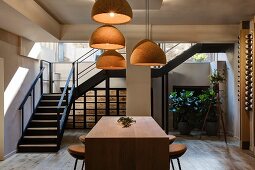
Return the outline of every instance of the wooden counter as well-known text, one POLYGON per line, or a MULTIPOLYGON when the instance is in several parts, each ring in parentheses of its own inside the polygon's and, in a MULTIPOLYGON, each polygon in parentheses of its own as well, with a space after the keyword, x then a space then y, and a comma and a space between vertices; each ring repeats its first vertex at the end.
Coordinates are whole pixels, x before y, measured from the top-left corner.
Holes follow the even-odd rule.
POLYGON ((123 128, 117 121, 120 117, 103 117, 89 133, 86 137, 86 170, 160 170, 169 170, 168 150, 169 144, 168 138, 165 133, 157 123, 150 117, 133 117, 137 122, 131 126, 127 128, 123 128))

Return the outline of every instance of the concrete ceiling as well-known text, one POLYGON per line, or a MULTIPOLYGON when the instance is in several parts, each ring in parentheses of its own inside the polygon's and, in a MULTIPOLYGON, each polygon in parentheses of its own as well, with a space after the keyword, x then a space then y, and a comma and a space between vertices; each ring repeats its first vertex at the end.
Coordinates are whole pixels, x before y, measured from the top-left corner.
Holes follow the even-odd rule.
MULTIPOLYGON (((151 24, 162 25, 202 25, 239 24, 241 20, 250 20, 255 14, 255 0, 150 0, 151 7, 150 14, 151 17, 150 22, 151 24)), ((91 9, 95 0, 36 0, 37 3, 43 8, 61 24, 92 24, 95 23, 91 20, 90 15, 91 9)), ((128 0, 134 12, 134 16, 132 24, 145 24, 145 0, 128 0)))

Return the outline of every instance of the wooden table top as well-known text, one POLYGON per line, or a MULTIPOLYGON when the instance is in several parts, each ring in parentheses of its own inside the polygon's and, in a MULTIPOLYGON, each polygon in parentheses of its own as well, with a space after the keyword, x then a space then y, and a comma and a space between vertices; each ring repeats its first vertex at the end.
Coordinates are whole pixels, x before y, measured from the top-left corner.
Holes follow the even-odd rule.
POLYGON ((117 120, 121 117, 115 117, 117 116, 112 117, 106 116, 100 119, 100 120, 89 133, 86 137, 87 138, 167 138, 166 134, 152 117, 142 116, 129 116, 135 119, 136 123, 132 124, 131 126, 127 128, 123 128, 121 124, 117 123, 117 120))

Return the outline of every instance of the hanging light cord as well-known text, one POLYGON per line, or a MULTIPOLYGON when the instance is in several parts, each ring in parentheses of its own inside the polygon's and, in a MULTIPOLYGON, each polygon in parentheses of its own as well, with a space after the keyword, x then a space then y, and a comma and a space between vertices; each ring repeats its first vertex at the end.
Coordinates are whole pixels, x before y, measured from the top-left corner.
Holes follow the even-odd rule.
POLYGON ((150 32, 150 24, 149 26, 150 22, 150 16, 149 12, 150 8, 149 10, 150 7, 149 0, 146 0, 146 38, 149 39, 151 38, 150 35, 151 37, 150 32))

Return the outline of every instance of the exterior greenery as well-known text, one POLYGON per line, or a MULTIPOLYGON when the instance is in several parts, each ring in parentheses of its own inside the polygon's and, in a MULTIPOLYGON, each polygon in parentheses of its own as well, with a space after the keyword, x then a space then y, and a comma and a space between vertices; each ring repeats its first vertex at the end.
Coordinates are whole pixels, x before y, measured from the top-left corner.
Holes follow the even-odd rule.
POLYGON ((202 54, 199 53, 195 54, 192 58, 197 62, 201 62, 205 61, 208 57, 206 54, 202 53, 200 53, 202 54))

